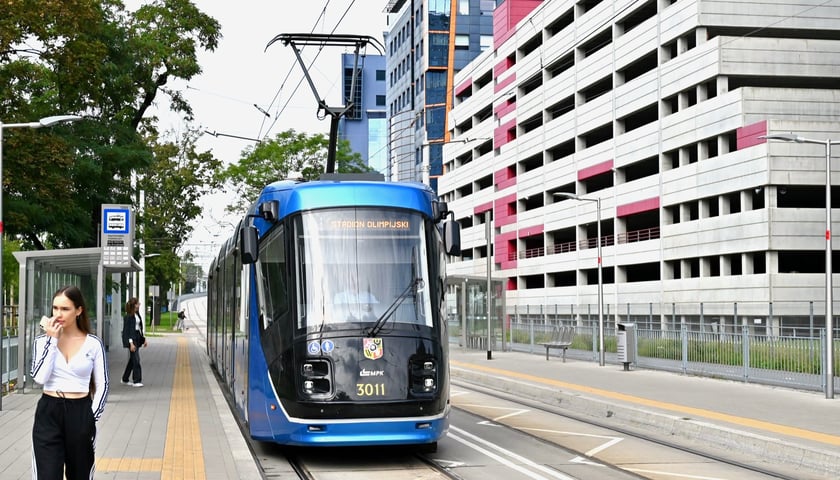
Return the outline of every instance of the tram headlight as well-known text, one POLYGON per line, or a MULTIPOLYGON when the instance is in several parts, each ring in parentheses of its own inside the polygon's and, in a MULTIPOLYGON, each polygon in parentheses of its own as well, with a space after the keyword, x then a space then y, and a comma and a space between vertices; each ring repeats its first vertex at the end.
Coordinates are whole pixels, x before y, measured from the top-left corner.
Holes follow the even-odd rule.
POLYGON ((330 397, 333 393, 332 369, 329 361, 322 359, 308 359, 300 364, 301 384, 301 394, 310 399, 321 399, 330 397))
POLYGON ((417 356, 409 360, 410 392, 414 395, 420 397, 428 397, 435 394, 438 388, 437 382, 438 378, 438 364, 436 359, 425 356, 417 356))

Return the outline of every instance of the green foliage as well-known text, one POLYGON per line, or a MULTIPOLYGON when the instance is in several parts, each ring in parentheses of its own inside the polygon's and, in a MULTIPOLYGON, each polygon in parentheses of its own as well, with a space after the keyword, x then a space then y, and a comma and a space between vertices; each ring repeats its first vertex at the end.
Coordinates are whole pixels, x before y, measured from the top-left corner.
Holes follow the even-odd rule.
MULTIPOLYGON (((288 178, 290 172, 298 172, 307 180, 316 180, 325 169, 329 143, 327 136, 320 134, 308 135, 291 129, 280 133, 272 140, 266 141, 245 150, 241 159, 236 163, 230 165, 218 174, 217 180, 230 185, 234 199, 227 207, 228 212, 243 213, 256 198, 263 187, 271 183, 288 178)), ((336 157, 336 171, 344 173, 369 171, 360 155, 350 149, 349 141, 343 140, 337 142, 336 157)))
MULTIPOLYGON (((776 370, 798 373, 820 374, 820 350, 818 341, 804 338, 802 339, 782 339, 752 340, 749 345, 749 367, 754 368, 776 370)), ((739 341, 726 342, 690 340, 687 347, 687 361, 692 362, 701 362, 734 366, 744 366, 743 344, 739 341)), ((682 361, 682 342, 679 338, 671 339, 652 339, 638 338, 638 356, 682 361)))
POLYGON ((202 13, 189 0, 159 0, 146 3, 135 12, 128 12, 119 0, 13 0, 0 3, 0 120, 7 123, 32 121, 57 114, 77 114, 86 117, 82 122, 36 130, 10 129, 4 140, 4 179, 6 232, 10 237, 23 239, 24 248, 44 249, 47 244, 57 248, 96 246, 101 203, 131 203, 136 198, 129 181, 132 172, 145 173, 155 165, 153 147, 146 138, 156 138, 155 119, 146 115, 160 93, 168 96, 172 109, 189 121, 193 112, 178 92, 167 87, 171 79, 189 80, 202 71, 196 57, 197 49, 214 50, 221 36, 219 22, 202 13))
POLYGON ((7 298, 7 294, 11 292, 16 292, 19 281, 19 264, 12 253, 20 250, 20 241, 11 240, 2 242, 2 274, 3 298, 7 298))
POLYGON ((145 192, 144 222, 140 235, 144 240, 148 251, 161 254, 147 259, 147 276, 161 286, 162 291, 167 291, 174 285, 173 290, 177 290, 177 285, 181 281, 180 260, 176 252, 192 230, 190 222, 201 214, 200 199, 206 188, 215 188, 214 172, 221 167, 221 162, 209 152, 196 152, 196 142, 202 133, 196 129, 189 129, 173 141, 151 136, 148 140, 154 153, 155 164, 140 178, 139 185, 145 192))

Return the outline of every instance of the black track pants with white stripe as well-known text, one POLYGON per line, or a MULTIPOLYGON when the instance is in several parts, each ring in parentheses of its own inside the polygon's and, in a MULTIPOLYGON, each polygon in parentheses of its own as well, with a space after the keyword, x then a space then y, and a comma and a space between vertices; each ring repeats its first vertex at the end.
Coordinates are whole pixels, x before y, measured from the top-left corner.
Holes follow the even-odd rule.
POLYGON ((33 479, 42 480, 60 480, 66 477, 67 480, 88 480, 93 478, 95 457, 94 452, 96 428, 92 410, 90 396, 79 399, 64 399, 43 395, 37 404, 32 436, 33 442, 33 479))

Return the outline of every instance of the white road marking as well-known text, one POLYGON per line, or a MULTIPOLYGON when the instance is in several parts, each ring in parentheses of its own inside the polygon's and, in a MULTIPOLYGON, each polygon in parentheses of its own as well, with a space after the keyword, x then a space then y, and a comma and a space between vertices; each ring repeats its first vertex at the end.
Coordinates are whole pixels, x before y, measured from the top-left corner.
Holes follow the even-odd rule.
POLYGON ((546 433, 562 434, 567 435, 606 439, 610 440, 591 450, 584 452, 586 456, 591 457, 622 441, 623 437, 617 437, 601 435, 589 434, 577 432, 560 431, 547 429, 540 429, 523 427, 522 430, 536 431, 546 433))
POLYGON ((570 463, 574 463, 587 465, 594 466, 604 466, 606 465, 600 463, 594 462, 579 456, 576 456, 570 460, 570 463))
POLYGON ((574 478, 557 471, 536 463, 498 445, 476 436, 466 431, 454 426, 450 425, 450 433, 447 436, 517 471, 530 478, 537 480, 547 480, 551 478, 563 480, 575 480, 574 478), (527 469, 473 442, 476 442, 497 451, 506 456, 548 476, 543 476, 533 471, 527 469), (473 441, 467 440, 458 435, 466 437, 473 441), (453 434, 451 431, 456 431, 459 435, 453 434))
POLYGON ((491 406, 476 404, 459 404, 457 408, 464 408, 468 407, 485 409, 494 409, 499 410, 510 411, 510 413, 491 419, 494 421, 498 421, 507 418, 523 414, 531 411, 527 409, 516 409, 508 407, 491 406))

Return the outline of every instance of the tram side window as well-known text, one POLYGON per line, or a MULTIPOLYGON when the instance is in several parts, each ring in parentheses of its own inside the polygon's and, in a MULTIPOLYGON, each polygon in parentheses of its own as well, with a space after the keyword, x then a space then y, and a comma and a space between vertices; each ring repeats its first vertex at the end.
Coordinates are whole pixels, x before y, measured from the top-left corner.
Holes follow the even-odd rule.
POLYGON ((259 257, 259 268, 258 272, 262 293, 263 311, 266 316, 264 320, 266 326, 287 312, 289 308, 289 302, 287 284, 287 276, 288 272, 286 258, 284 230, 282 226, 261 242, 259 257))

